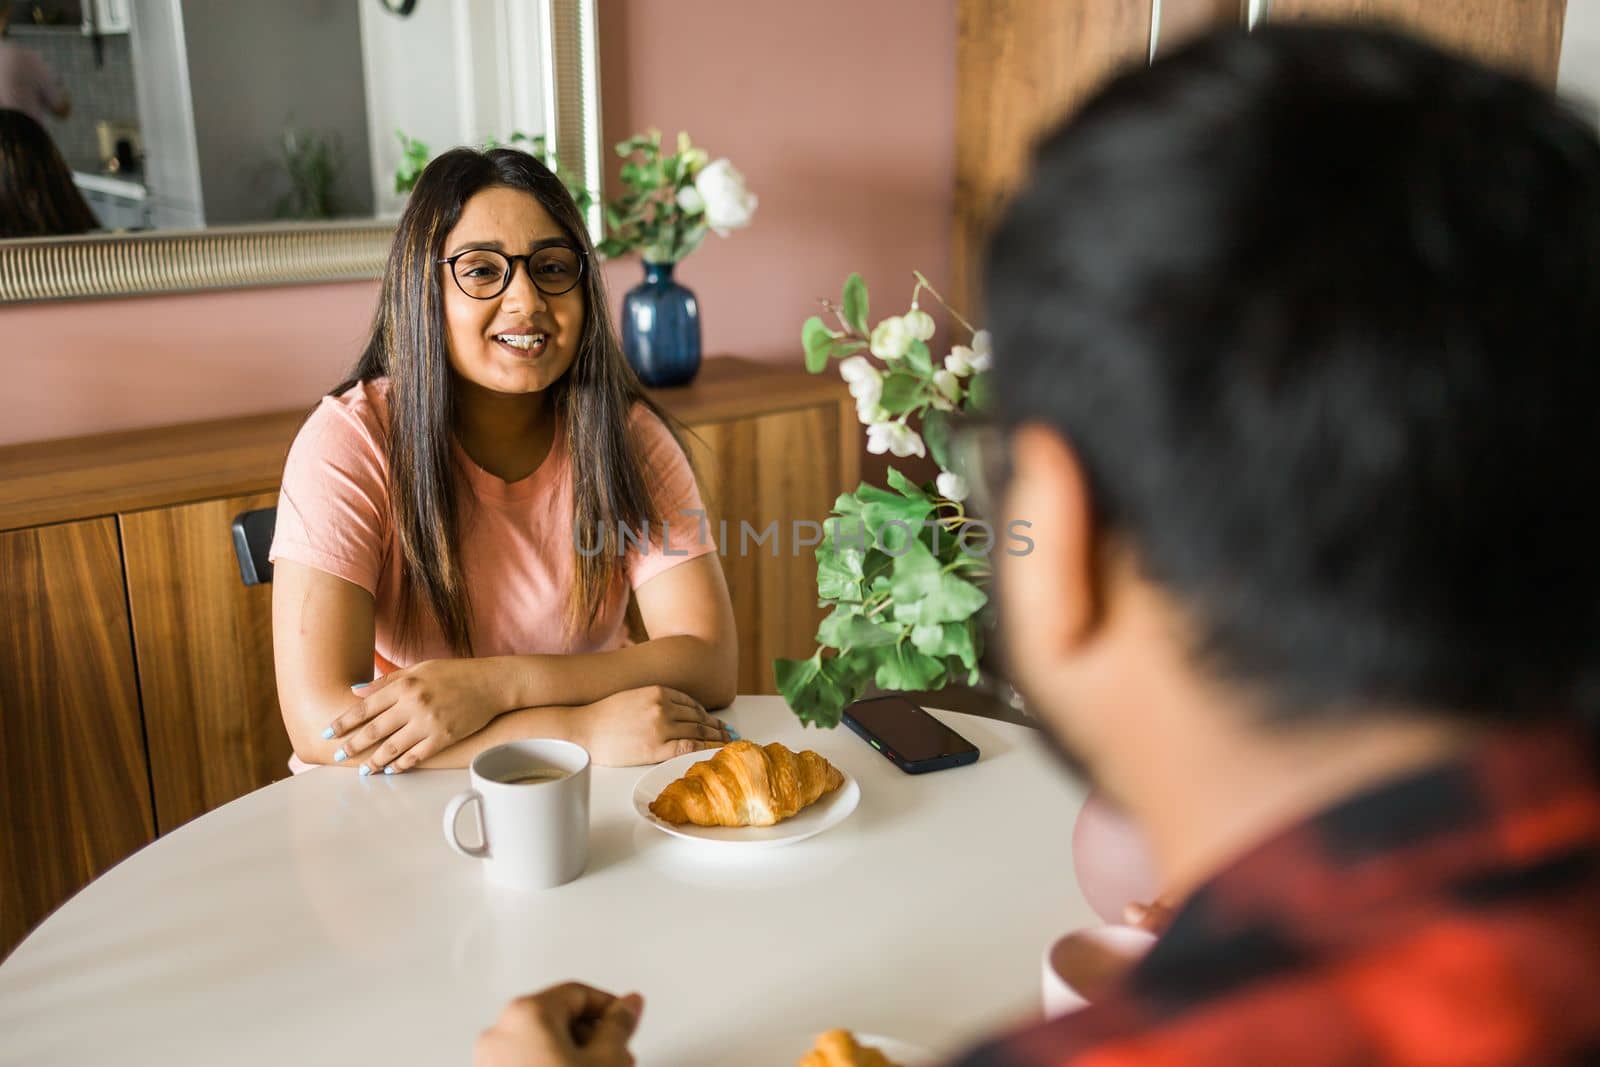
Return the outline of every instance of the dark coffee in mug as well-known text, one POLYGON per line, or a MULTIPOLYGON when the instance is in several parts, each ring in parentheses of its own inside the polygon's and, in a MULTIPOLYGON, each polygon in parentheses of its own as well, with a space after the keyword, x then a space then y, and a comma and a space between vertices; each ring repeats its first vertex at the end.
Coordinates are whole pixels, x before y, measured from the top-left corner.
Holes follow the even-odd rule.
POLYGON ((499 779, 503 784, 536 784, 561 780, 569 776, 569 772, 554 768, 535 768, 524 771, 518 772, 499 779))

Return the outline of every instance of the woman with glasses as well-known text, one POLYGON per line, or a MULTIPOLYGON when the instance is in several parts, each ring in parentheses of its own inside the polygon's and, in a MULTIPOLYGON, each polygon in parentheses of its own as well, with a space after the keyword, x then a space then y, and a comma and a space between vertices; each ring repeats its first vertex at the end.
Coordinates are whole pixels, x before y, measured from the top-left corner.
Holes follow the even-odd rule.
POLYGON ((731 731, 705 710, 733 700, 736 664, 734 620, 720 563, 704 530, 693 473, 668 418, 646 396, 622 357, 582 216, 562 183, 533 157, 520 151, 453 149, 423 171, 397 228, 369 341, 350 378, 324 399, 298 434, 286 463, 274 542, 273 632, 279 695, 296 765, 337 763, 387 775, 418 767, 462 766, 487 746, 522 737, 564 737, 584 744, 597 764, 637 765, 722 743, 731 731), (649 639, 631 643, 624 622, 630 589, 649 639))

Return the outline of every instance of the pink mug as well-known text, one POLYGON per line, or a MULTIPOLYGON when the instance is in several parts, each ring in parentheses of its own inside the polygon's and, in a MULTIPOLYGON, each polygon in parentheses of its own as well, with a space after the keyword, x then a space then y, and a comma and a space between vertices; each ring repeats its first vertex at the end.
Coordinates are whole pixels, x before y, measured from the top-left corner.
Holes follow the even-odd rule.
POLYGON ((1160 888, 1150 852, 1138 827, 1098 791, 1090 793, 1075 823, 1072 836, 1072 852, 1074 869, 1081 891, 1095 913, 1107 923, 1123 923, 1125 907, 1130 903, 1149 904, 1157 898, 1160 888))

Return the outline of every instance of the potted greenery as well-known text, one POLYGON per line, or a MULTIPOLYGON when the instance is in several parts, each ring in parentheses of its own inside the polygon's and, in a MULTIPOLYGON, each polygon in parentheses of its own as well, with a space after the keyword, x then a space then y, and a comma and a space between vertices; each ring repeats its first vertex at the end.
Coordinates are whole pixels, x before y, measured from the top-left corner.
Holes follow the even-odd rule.
POLYGON ((773 666, 780 691, 802 722, 830 728, 838 724, 841 711, 872 683, 885 690, 936 690, 957 680, 978 683, 995 532, 965 512, 968 487, 956 469, 951 434, 960 415, 988 405, 990 354, 988 333, 974 328, 917 272, 909 311, 869 326, 868 289, 858 273, 846 280, 840 303, 823 302, 834 323, 813 315, 801 330, 807 369, 820 374, 836 358, 867 431, 869 453, 931 457, 941 471, 933 482, 919 485, 893 467, 887 472, 887 488, 864 483, 837 498, 816 551, 819 604, 833 608, 817 630, 817 651, 806 661, 778 659, 773 666), (928 344, 935 332, 934 320, 917 305, 925 292, 947 309, 965 340, 936 362, 928 344))

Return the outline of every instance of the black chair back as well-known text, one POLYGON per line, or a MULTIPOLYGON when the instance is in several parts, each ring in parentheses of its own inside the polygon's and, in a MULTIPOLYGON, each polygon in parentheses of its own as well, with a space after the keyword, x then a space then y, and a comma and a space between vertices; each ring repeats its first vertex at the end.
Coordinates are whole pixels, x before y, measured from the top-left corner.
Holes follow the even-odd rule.
POLYGON ((243 583, 247 586, 271 583, 273 576, 273 566, 268 558, 276 519, 276 506, 240 513, 232 522, 233 541, 243 583))

